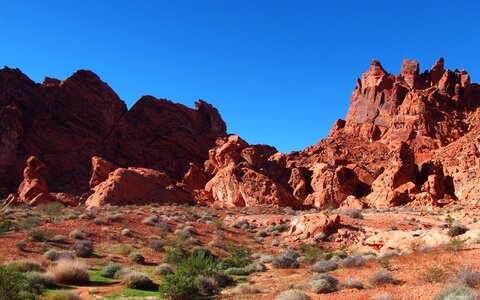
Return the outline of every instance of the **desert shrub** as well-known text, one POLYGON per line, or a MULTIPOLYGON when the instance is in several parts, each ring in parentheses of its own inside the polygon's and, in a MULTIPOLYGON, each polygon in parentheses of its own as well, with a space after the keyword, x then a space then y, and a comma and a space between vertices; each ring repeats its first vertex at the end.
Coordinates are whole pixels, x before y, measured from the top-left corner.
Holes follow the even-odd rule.
POLYGON ((229 275, 242 276, 246 276, 250 275, 250 272, 244 268, 236 267, 232 267, 225 270, 225 274, 229 275))
POLYGON ((142 223, 146 225, 154 226, 156 223, 157 222, 159 221, 159 217, 156 215, 152 215, 142 220, 142 223))
POLYGON ((473 288, 477 287, 480 283, 480 272, 474 271, 468 267, 464 267, 459 269, 456 275, 456 281, 458 284, 473 288))
POLYGON ((225 266, 225 268, 230 268, 237 267, 237 268, 246 266, 251 263, 250 254, 250 253, 247 248, 243 247, 228 246, 227 250, 230 256, 222 260, 222 262, 225 266))
POLYGON ((173 267, 170 265, 166 263, 163 263, 155 268, 155 272, 154 270, 155 275, 167 275, 172 273, 173 271, 173 267))
POLYGON ((343 288, 358 289, 363 289, 364 287, 363 283, 360 281, 356 279, 352 278, 346 278, 342 284, 341 284, 343 288))
POLYGON ((276 297, 275 296, 275 300, 311 300, 311 297, 310 297, 306 294, 303 292, 299 290, 295 290, 291 289, 293 290, 288 290, 284 291, 281 293, 276 297))
POLYGON ((19 260, 9 263, 8 266, 9 268, 15 271, 24 273, 27 272, 44 272, 45 268, 40 264, 36 262, 32 261, 24 260, 19 260))
POLYGON ((123 276, 122 277, 122 283, 128 287, 129 288, 143 290, 154 290, 158 287, 157 286, 146 274, 136 271, 131 271, 133 272, 129 272, 123 276))
POLYGON ((108 278, 117 278, 118 276, 118 275, 122 269, 122 267, 120 264, 114 263, 108 263, 101 271, 101 276, 108 278))
POLYGON ((262 272, 266 271, 266 267, 262 263, 256 262, 254 262, 244 267, 245 270, 251 274, 252 273, 258 272, 262 272))
POLYGON ((132 234, 131 230, 130 230, 126 228, 124 229, 122 229, 121 234, 123 236, 130 236, 128 237, 132 236, 132 234))
POLYGON ((338 279, 330 275, 326 274, 322 274, 320 275, 316 275, 309 280, 308 285, 310 286, 310 290, 315 293, 329 293, 337 291, 339 282, 338 279))
POLYGON ((435 265, 425 268, 425 269, 421 274, 421 278, 424 282, 431 283, 438 283, 442 282, 446 279, 448 274, 446 270, 440 266, 436 265, 435 265))
POLYGON ((314 272, 323 273, 332 271, 337 269, 338 268, 338 264, 336 262, 330 261, 319 261, 313 266, 312 271, 314 272))
POLYGON ((352 218, 359 219, 363 219, 363 216, 361 211, 357 209, 346 209, 342 211, 344 214, 350 216, 352 218))
POLYGON ((254 294, 259 293, 261 292, 259 288, 251 284, 247 283, 242 283, 232 289, 232 293, 237 295, 254 294))
POLYGON ((52 275, 48 273, 30 272, 26 272, 25 275, 28 281, 32 291, 35 294, 39 294, 46 288, 55 286, 55 280, 52 275))
POLYGON ((36 242, 42 242, 47 240, 47 238, 46 233, 42 230, 33 230, 28 233, 28 234, 31 241, 36 242))
POLYGON ((311 263, 324 259, 325 257, 326 252, 324 248, 315 243, 300 243, 299 247, 307 263, 311 263))
POLYGON ((25 251, 26 249, 26 243, 24 242, 17 242, 15 245, 17 249, 22 250, 20 251, 25 251))
POLYGON ((129 255, 129 259, 133 262, 140 264, 144 264, 145 263, 145 259, 144 256, 143 256, 139 253, 133 253, 129 255))
POLYGON ((72 247, 77 257, 88 257, 92 256, 93 252, 93 242, 89 240, 83 240, 81 241, 77 241, 72 247))
POLYGON ((280 268, 284 269, 291 268, 298 268, 299 264, 297 260, 300 256, 300 254, 294 250, 290 248, 286 250, 281 254, 281 255, 274 258, 272 262, 272 266, 276 268, 280 268))
POLYGON ((393 277, 392 273, 388 271, 381 271, 374 273, 369 279, 369 283, 374 286, 389 284, 397 284, 397 280, 393 277))
POLYGON ((35 299, 35 293, 38 292, 27 275, 20 272, 14 270, 8 266, 0 266, 0 299, 17 300, 24 300, 35 299))
POLYGON ((79 295, 69 291, 56 291, 51 293, 46 296, 45 300, 79 300, 81 299, 79 295))
POLYGON ((149 242, 149 246, 152 251, 156 252, 160 252, 164 249, 164 245, 165 246, 163 242, 157 239, 151 239, 149 242))
POLYGON ((55 235, 52 240, 53 242, 60 243, 64 243, 66 239, 65 236, 58 234, 60 235, 55 235))
POLYGON ((267 254, 262 254, 259 258, 259 262, 262 263, 271 263, 275 257, 273 255, 267 254))
POLYGON ((81 262, 76 260, 67 260, 61 259, 56 264, 49 267, 48 271, 55 279, 55 283, 66 284, 79 284, 88 283, 90 279, 87 270, 87 266, 81 262))
POLYGON ((384 292, 379 294, 373 295, 372 299, 375 300, 393 300, 393 296, 389 293, 388 292, 384 292))
POLYGON ((2 234, 13 230, 14 229, 14 225, 12 221, 8 219, 5 219, 0 221, 0 234, 2 234))
POLYGON ((219 289, 217 282, 214 277, 202 275, 198 275, 195 279, 195 283, 198 289, 199 294, 202 295, 209 296, 207 295, 212 295, 218 293, 219 289))
POLYGON ((259 231, 254 235, 258 238, 263 238, 268 236, 268 233, 266 231, 262 230, 259 231))
POLYGON ((363 257, 359 255, 352 255, 343 259, 340 263, 342 267, 347 268, 360 267, 364 265, 365 263, 365 261, 363 257))
MULTIPOLYGON (((159 288, 160 293, 166 298, 173 299, 189 299, 206 291, 206 289, 202 290, 200 284, 196 279, 199 275, 210 277, 215 276, 217 260, 213 255, 209 255, 204 252, 191 253, 187 251, 182 254, 184 258, 177 262, 177 267, 173 273, 164 276, 163 280, 159 288)), ((218 278, 214 277, 217 282, 218 278)))
POLYGON ((43 254, 46 259, 52 261, 56 261, 62 259, 72 259, 74 258, 72 254, 69 252, 64 251, 48 250, 43 254))
POLYGON ((248 229, 250 225, 248 221, 244 220, 242 220, 237 222, 232 225, 234 228, 243 229, 248 229))
POLYGON ((69 234, 69 236, 75 239, 83 239, 84 237, 82 232, 78 230, 72 230, 69 234))
POLYGON ((441 291, 435 295, 434 300, 468 300, 476 300, 479 298, 478 297, 473 290, 465 286, 450 286, 445 288, 441 291))
POLYGON ((452 238, 448 243, 446 246, 446 248, 448 251, 455 252, 460 251, 462 248, 463 250, 464 243, 463 241, 457 238, 452 238))
POLYGON ((468 231, 468 230, 469 229, 462 225, 452 225, 449 229, 447 233, 450 237, 454 237, 463 234, 468 231))
POLYGON ((103 219, 99 218, 95 218, 93 221, 94 224, 98 225, 102 225, 103 223, 103 219))
POLYGON ((276 247, 280 245, 282 243, 278 240, 274 240, 271 242, 271 246, 274 247, 276 247))

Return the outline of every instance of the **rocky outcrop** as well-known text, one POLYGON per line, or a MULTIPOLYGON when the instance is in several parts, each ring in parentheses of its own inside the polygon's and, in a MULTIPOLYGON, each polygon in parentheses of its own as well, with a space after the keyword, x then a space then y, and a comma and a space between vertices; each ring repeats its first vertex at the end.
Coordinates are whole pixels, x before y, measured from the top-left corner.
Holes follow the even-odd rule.
POLYGON ((400 141, 400 144, 393 144, 392 157, 387 168, 376 178, 371 187, 372 191, 366 198, 366 201, 370 206, 380 208, 397 206, 408 203, 410 193, 416 193, 416 185, 417 171, 413 153, 406 143, 400 141))
POLYGON ((142 168, 118 168, 109 174, 106 180, 94 186, 92 195, 87 199, 85 203, 87 207, 100 207, 106 204, 115 205, 138 205, 152 203, 164 204, 169 203, 187 203, 191 202, 190 194, 178 187, 172 179, 164 173, 155 170, 142 168))
POLYGON ((351 98, 351 104, 345 122, 338 122, 330 134, 334 137, 340 131, 345 131, 351 136, 364 137, 366 141, 373 141, 380 140, 386 143, 393 141, 405 141, 413 148, 415 154, 419 156, 444 146, 464 135, 468 130, 468 124, 464 116, 477 108, 480 92, 478 85, 472 85, 467 71, 456 71, 445 70, 443 66, 444 62, 442 57, 430 70, 420 74, 418 61, 404 60, 402 66, 400 75, 394 76, 386 72, 378 61, 372 61, 369 71, 365 72, 358 81, 351 98))
MULTIPOLYGON (((214 177, 205 185, 205 191, 211 194, 215 204, 227 207, 235 207, 252 206, 265 204, 284 207, 288 206, 297 207, 301 205, 301 201, 297 201, 292 194, 292 188, 287 184, 291 176, 287 178, 285 174, 293 172, 285 166, 285 156, 278 153, 275 148, 262 145, 250 145, 236 135, 231 135, 227 138, 221 138, 217 140, 217 146, 209 151, 210 159, 205 162, 205 171, 214 177)), ((299 182, 295 182, 295 188, 298 188, 299 182)))
POLYGON ((288 236, 294 239, 306 238, 323 237, 327 236, 330 230, 334 229, 340 222, 340 215, 327 215, 320 213, 316 213, 314 214, 305 214, 293 219, 290 224, 290 228, 288 234, 288 236))
POLYGON ((110 173, 118 168, 116 165, 100 157, 98 157, 94 156, 93 158, 92 156, 92 175, 89 184, 90 188, 92 189, 99 184, 104 181, 108 179, 110 173))
POLYGON ((43 161, 50 171, 47 180, 52 191, 69 193, 79 195, 89 190, 89 181, 91 174, 91 158, 95 156, 103 157, 118 166, 151 168, 165 172, 171 177, 180 180, 188 168, 190 162, 200 165, 208 158, 208 150, 214 146, 217 137, 226 135, 226 126, 215 108, 200 99, 193 109, 162 99, 157 99, 149 96, 143 97, 129 110, 112 89, 96 75, 90 71, 80 70, 65 80, 46 78, 42 84, 34 83, 18 69, 3 68, 0 72, 0 196, 5 196, 13 192, 21 181, 25 160, 32 154, 43 161))
POLYGON ((18 189, 18 200, 23 203, 30 205, 46 204, 47 203, 53 202, 56 200, 49 193, 46 179, 47 175, 46 167, 44 163, 34 156, 31 156, 27 161, 27 165, 23 173, 24 178, 18 189))

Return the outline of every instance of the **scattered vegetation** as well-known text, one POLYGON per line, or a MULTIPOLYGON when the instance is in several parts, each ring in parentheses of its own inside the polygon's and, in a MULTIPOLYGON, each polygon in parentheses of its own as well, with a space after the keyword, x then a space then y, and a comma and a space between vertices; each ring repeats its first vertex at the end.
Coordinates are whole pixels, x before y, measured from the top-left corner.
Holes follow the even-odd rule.
POLYGON ((57 263, 48 268, 48 272, 52 275, 56 283, 63 284, 82 284, 87 283, 91 280, 87 271, 88 267, 83 263, 77 260, 67 260, 63 259, 56 262, 57 263))

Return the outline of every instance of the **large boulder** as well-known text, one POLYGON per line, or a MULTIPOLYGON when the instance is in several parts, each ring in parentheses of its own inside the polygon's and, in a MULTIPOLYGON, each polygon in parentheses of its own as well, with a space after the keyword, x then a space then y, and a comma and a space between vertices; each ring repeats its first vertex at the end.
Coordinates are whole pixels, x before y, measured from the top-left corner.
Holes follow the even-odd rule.
POLYGON ((315 213, 313 214, 305 214, 295 218, 291 221, 288 236, 294 239, 307 238, 313 238, 318 235, 324 236, 328 234, 330 230, 334 229, 340 222, 340 215, 326 215, 322 213, 315 213))
POLYGON ((190 202, 191 196, 186 192, 177 186, 173 180, 165 174, 155 170, 143 168, 118 168, 110 173, 107 179, 97 185, 93 189, 93 193, 86 201, 86 207, 99 207, 106 204, 115 205, 139 205, 153 203, 163 204, 168 203, 177 203, 181 204, 190 202))

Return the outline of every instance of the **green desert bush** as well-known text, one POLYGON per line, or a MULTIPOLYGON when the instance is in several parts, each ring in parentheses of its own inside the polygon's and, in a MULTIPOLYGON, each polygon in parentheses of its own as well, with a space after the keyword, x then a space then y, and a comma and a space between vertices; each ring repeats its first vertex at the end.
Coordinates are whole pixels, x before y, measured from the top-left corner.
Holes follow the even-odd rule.
POLYGON ((101 276, 108 278, 117 278, 118 276, 118 275, 122 269, 122 267, 120 264, 114 263, 108 263, 101 271, 101 276))
POLYGON ((462 225, 452 225, 449 229, 447 234, 451 237, 455 237, 459 235, 463 234, 468 231, 468 228, 462 225))

